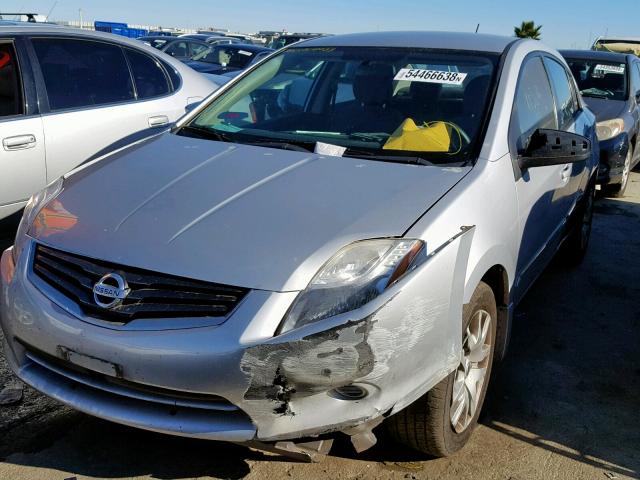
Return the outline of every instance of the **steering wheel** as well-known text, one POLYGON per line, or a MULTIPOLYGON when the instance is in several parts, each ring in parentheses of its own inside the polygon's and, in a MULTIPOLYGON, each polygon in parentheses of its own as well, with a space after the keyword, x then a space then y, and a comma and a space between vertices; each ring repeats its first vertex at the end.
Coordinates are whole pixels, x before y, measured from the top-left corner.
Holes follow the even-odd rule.
POLYGON ((467 145, 471 144, 471 140, 469 136, 464 129, 462 129, 459 125, 454 122, 450 121, 445 122, 454 127, 454 129, 460 136, 461 140, 465 140, 464 141, 467 145))

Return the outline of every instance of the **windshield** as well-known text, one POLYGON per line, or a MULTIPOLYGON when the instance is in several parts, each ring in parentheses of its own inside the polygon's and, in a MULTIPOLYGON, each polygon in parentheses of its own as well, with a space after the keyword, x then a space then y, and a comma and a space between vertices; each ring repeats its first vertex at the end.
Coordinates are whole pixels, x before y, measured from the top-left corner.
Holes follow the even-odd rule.
POLYGON ((601 61, 589 59, 573 59, 567 58, 566 60, 574 76, 582 95, 588 97, 603 98, 617 100, 625 100, 627 96, 627 69, 625 63, 601 61))
POLYGON ((227 45, 218 45, 209 48, 191 58, 193 60, 241 69, 246 67, 250 62, 254 56, 254 52, 236 48, 231 48, 227 45))
POLYGON ((153 39, 143 38, 142 41, 147 44, 157 49, 160 49, 166 45, 168 41, 164 39, 153 39))
POLYGON ((433 51, 424 49, 347 47, 333 48, 309 48, 299 47, 286 50, 257 68, 216 99, 183 129, 206 137, 207 131, 213 138, 242 143, 263 143, 276 148, 278 144, 294 145, 313 151, 319 143, 344 147, 344 155, 387 157, 411 155, 435 161, 462 161, 470 157, 478 140, 499 55, 471 52, 433 51))

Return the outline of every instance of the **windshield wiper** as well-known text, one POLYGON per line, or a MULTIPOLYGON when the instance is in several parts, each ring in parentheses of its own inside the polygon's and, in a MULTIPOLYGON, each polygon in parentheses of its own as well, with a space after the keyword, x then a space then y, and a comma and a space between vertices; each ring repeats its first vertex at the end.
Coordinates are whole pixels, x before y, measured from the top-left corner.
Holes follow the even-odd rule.
POLYGON ((308 153, 313 152, 313 150, 298 144, 290 143, 285 141, 269 140, 259 140, 255 141, 242 141, 239 142, 248 145, 265 147, 270 148, 276 148, 293 151, 304 152, 308 153))
POLYGON ((188 132, 194 133, 202 138, 225 142, 233 142, 233 140, 227 135, 219 131, 197 126, 191 125, 186 125, 181 127, 179 131, 184 130, 188 132))
POLYGON ((433 163, 424 158, 417 156, 387 155, 369 151, 349 148, 342 156, 344 157, 359 158, 389 162, 394 163, 413 164, 427 166, 432 166, 433 163))
POLYGON ((352 133, 347 136, 351 139, 361 140, 365 141, 374 142, 381 144, 387 141, 390 135, 386 134, 378 134, 360 133, 352 133))
POLYGON ((581 95, 587 97, 599 98, 604 99, 610 99, 608 98, 610 97, 605 94, 601 94, 590 92, 581 92, 581 95))

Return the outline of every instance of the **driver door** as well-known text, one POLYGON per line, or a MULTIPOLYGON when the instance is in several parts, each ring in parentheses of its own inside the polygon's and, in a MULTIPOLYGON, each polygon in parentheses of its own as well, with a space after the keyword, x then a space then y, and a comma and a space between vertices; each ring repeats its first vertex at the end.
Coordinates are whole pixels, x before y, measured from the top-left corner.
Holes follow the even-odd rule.
POLYGON ((565 165, 554 165, 521 170, 517 161, 518 153, 525 149, 532 134, 539 128, 558 129, 558 123, 552 89, 540 55, 535 54, 528 57, 522 65, 515 96, 509 135, 510 151, 513 161, 517 193, 520 241, 514 290, 517 302, 544 268, 555 251, 567 213, 562 191, 567 182, 571 172, 565 165))

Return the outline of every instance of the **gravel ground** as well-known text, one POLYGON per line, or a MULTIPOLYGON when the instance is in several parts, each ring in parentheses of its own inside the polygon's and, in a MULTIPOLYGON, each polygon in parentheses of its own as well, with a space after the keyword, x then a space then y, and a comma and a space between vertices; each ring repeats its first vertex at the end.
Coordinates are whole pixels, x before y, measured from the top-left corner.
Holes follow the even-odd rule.
MULTIPOLYGON (((330 456, 320 464, 303 464, 235 445, 183 439, 135 430, 95 419, 63 407, 25 387, 23 400, 15 406, 0 406, 0 479, 138 478, 177 479, 202 478, 290 478, 354 479, 369 478, 418 479, 589 479, 640 478, 640 423, 637 412, 640 405, 640 316, 638 275, 640 271, 640 174, 634 173, 625 200, 602 199, 598 201, 591 247, 584 265, 570 271, 556 261, 530 291, 517 313, 510 352, 503 366, 496 371, 480 425, 466 448, 451 458, 433 460, 393 445, 381 434, 378 446, 358 457, 345 439, 338 439, 330 456)), ((14 381, 0 355, 0 388, 14 381)), ((0 243, 10 244, 10 233, 0 234, 0 243)))

